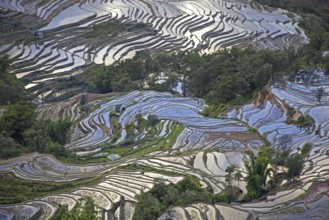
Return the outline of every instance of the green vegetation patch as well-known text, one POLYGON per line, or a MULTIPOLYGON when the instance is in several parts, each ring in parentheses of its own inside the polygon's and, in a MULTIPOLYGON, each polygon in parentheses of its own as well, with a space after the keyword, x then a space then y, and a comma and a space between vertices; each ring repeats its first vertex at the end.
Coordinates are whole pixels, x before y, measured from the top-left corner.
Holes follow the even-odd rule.
POLYGON ((26 94, 26 92, 24 88, 24 83, 20 81, 16 78, 14 74, 9 73, 8 70, 10 64, 9 55, 5 55, 0 57, 0 105, 3 105, 11 103, 15 103, 19 101, 22 101, 27 99, 26 94))
POLYGON ((250 159, 244 161, 246 169, 247 175, 246 179, 247 185, 247 193, 245 197, 245 201, 249 201, 263 196, 270 191, 274 191, 282 187, 280 184, 282 182, 282 178, 293 180, 300 175, 303 168, 303 162, 305 155, 296 153, 296 154, 291 155, 291 150, 288 145, 290 141, 284 140, 280 140, 280 145, 276 148, 266 146, 261 148, 257 156, 255 156, 251 151, 249 155, 250 159), (284 166, 288 169, 287 172, 282 175, 276 175, 276 166, 284 166))
POLYGON ((51 194, 61 193, 68 192, 83 186, 93 185, 97 183, 101 178, 100 176, 96 176, 79 180, 76 180, 68 182, 62 182, 58 183, 54 182, 49 182, 33 181, 21 179, 16 178, 13 174, 9 173, 0 174, 0 204, 9 204, 18 203, 37 198, 51 194))
POLYGON ((41 153, 50 153, 57 157, 72 157, 73 155, 68 149, 63 146, 68 142, 70 133, 71 123, 68 119, 60 120, 56 122, 37 120, 37 114, 34 106, 28 103, 20 102, 13 105, 10 105, 4 114, 0 118, 0 158, 6 158, 18 156, 21 154, 29 152, 37 151, 41 153))
POLYGON ((218 117, 220 113, 225 112, 223 111, 227 110, 227 105, 223 104, 218 104, 216 105, 210 105, 205 109, 201 112, 202 115, 206 117, 218 118, 216 117, 218 117))
POLYGON ((172 184, 166 185, 164 181, 159 180, 151 190, 138 196, 138 202, 134 214, 133 219, 143 220, 156 219, 167 210, 170 206, 186 206, 192 204, 196 202, 201 202, 210 204, 218 201, 221 197, 213 194, 212 190, 208 188, 201 188, 201 186, 198 179, 194 177, 188 176, 181 181, 176 184, 172 184))
POLYGON ((309 115, 305 116, 301 114, 295 121, 293 118, 294 116, 297 112, 298 111, 294 108, 285 103, 284 102, 284 106, 287 111, 286 113, 287 117, 286 122, 288 124, 293 124, 299 127, 304 128, 308 128, 312 127, 315 123, 314 119, 310 116, 309 115))
POLYGON ((76 205, 71 211, 68 211, 64 206, 60 205, 59 208, 56 213, 51 219, 52 220, 73 220, 71 219, 78 220, 95 220, 97 219, 96 214, 95 205, 93 200, 89 197, 88 197, 86 202, 83 207, 81 202, 76 205))
POLYGON ((168 133, 170 128, 170 134, 162 138, 155 136, 160 133, 163 128, 164 123, 160 122, 156 119, 152 117, 146 120, 138 116, 137 119, 137 126, 132 123, 127 124, 126 126, 128 137, 124 142, 118 145, 111 145, 105 144, 101 149, 109 154, 118 154, 122 157, 129 156, 137 156, 141 157, 146 155, 155 151, 164 150, 169 150, 174 144, 177 138, 183 130, 184 126, 177 123, 178 122, 168 123, 166 130, 168 133), (141 132, 147 129, 147 136, 142 139, 135 141, 136 134, 135 133, 135 129, 141 132), (152 122, 153 126, 149 127, 152 122))

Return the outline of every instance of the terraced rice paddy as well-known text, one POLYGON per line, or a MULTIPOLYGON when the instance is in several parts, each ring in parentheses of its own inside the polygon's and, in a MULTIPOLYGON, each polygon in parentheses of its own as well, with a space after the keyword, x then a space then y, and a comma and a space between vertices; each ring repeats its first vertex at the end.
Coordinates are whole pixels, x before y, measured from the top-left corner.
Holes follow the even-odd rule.
MULTIPOLYGON (((298 28, 298 15, 293 18, 289 18, 286 11, 269 9, 259 5, 219 0, 185 1, 130 1, 118 0, 114 1, 92 0, 79 2, 75 0, 56 1, 0 0, 0 7, 8 26, 0 36, 0 54, 8 54, 14 61, 12 73, 26 83, 25 88, 42 99, 49 97, 53 98, 74 92, 74 88, 54 92, 50 87, 55 85, 56 80, 66 80, 84 73, 83 67, 92 63, 108 65, 126 58, 131 58, 139 51, 147 49, 151 54, 163 51, 200 51, 200 53, 209 53, 241 44, 253 44, 263 48, 280 48, 291 45, 299 45, 308 41, 302 29, 298 28), (108 33, 101 39, 91 39, 84 36, 93 32, 92 27, 109 23, 114 24, 123 23, 122 31, 116 34, 108 33), (27 26, 31 26, 30 30, 27 26)), ((100 29, 110 29, 111 27, 105 26, 100 29)))
MULTIPOLYGON (((80 114, 76 102, 80 96, 58 103, 41 105, 39 109, 40 117, 48 117, 53 114, 60 118, 69 116, 73 120, 79 121, 72 136, 74 138, 68 146, 79 154, 101 152, 100 144, 108 142, 113 138, 111 121, 115 116, 110 114, 119 104, 124 109, 117 120, 121 125, 120 137, 116 141, 119 145, 127 136, 126 125, 135 121, 138 113, 145 117, 150 114, 158 116, 161 121, 154 136, 164 138, 169 137, 173 123, 179 123, 184 127, 170 148, 160 149, 142 157, 123 158, 105 165, 93 165, 83 166, 63 164, 48 156, 32 155, 1 163, 0 167, 3 172, 11 172, 19 178, 40 181, 66 181, 75 180, 87 175, 104 175, 102 181, 96 185, 80 188, 66 193, 48 196, 19 205, 0 206, 1 216, 19 216, 48 218, 54 214, 59 204, 67 204, 68 209, 72 209, 81 198, 90 197, 94 200, 99 212, 107 213, 105 219, 113 215, 118 217, 124 215, 123 219, 131 219, 136 205, 138 195, 151 189, 158 178, 164 179, 166 183, 176 183, 186 175, 197 177, 203 187, 210 187, 214 193, 221 193, 226 188, 225 175, 227 166, 236 165, 242 176, 246 176, 243 160, 246 156, 246 150, 257 150, 262 143, 255 134, 249 132, 245 124, 257 129, 261 135, 267 134, 268 141, 275 145, 281 135, 290 134, 293 148, 297 151, 302 144, 312 140, 314 146, 306 160, 300 179, 300 183, 296 188, 284 190, 268 196, 261 200, 250 203, 229 205, 196 203, 186 207, 173 207, 158 219, 174 218, 179 219, 216 219, 220 217, 227 219, 248 219, 252 217, 262 219, 287 218, 314 218, 325 219, 328 215, 327 211, 329 186, 327 186, 329 159, 326 153, 328 149, 327 132, 324 125, 326 121, 323 114, 313 114, 317 127, 321 127, 320 137, 313 129, 301 129, 285 123, 286 111, 282 104, 283 100, 303 112, 311 112, 318 108, 327 109, 327 93, 323 95, 321 105, 313 97, 315 84, 307 86, 302 84, 289 82, 284 84, 276 83, 271 86, 271 94, 253 103, 227 113, 230 119, 217 119, 205 118, 198 113, 205 108, 203 100, 188 98, 175 97, 170 94, 150 91, 137 91, 123 95, 118 95, 106 98, 95 96, 89 104, 98 104, 98 108, 87 116, 80 114), (141 167, 151 167, 154 171, 141 171, 141 167), (308 105, 300 105, 297 99, 307 101, 308 105), (132 165, 140 168, 134 169, 128 168, 132 165), (120 206, 114 205, 124 201, 120 206), (320 182, 314 185, 313 181, 320 182)), ((233 185, 237 186, 246 193, 246 182, 242 179, 238 182, 233 180, 233 185)), ((326 78, 319 72, 314 72, 320 76, 319 84, 326 89, 326 78)), ((144 132, 134 138, 141 140, 148 137, 144 132)))
MULTIPOLYGON (((185 129, 179 137, 173 147, 173 152, 203 148, 201 149, 256 149, 263 144, 256 136, 249 132, 243 124, 232 120, 226 120, 205 118, 198 113, 205 107, 202 101, 197 99, 175 97, 168 93, 160 93, 151 91, 133 92, 126 95, 117 97, 110 101, 102 105, 85 119, 81 121, 78 127, 74 130, 73 137, 77 137, 81 134, 87 134, 80 138, 72 141, 68 147, 75 150, 84 150, 82 149, 94 150, 100 145, 110 140, 114 133, 111 124, 111 120, 110 113, 115 110, 115 106, 122 105, 126 110, 120 115, 119 120, 122 129, 120 138, 116 143, 118 144, 124 140, 127 134, 125 128, 127 124, 134 121, 139 112, 145 117, 150 114, 155 115, 161 120, 168 120, 175 121, 183 125, 185 129), (234 136, 238 137, 233 140, 234 136)), ((163 129, 159 135, 165 136, 168 131, 163 129)))
MULTIPOLYGON (((79 165, 63 163, 48 155, 32 154, 0 162, 0 174, 11 174, 20 179, 38 182, 65 183, 95 176, 100 177, 100 181, 92 185, 77 187, 64 193, 55 193, 18 204, 0 205, 0 219, 50 219, 63 204, 70 211, 88 197, 93 198, 100 219, 132 219, 139 195, 150 190, 159 179, 163 179, 166 184, 179 182, 187 175, 196 177, 202 186, 210 188, 215 193, 222 193, 227 186, 225 179, 227 168, 234 164, 245 178, 246 172, 243 160, 248 158, 248 151, 257 152, 266 139, 274 147, 279 145, 285 135, 289 135, 289 144, 297 154, 307 142, 313 142, 313 147, 305 162, 298 184, 295 188, 279 191, 252 203, 222 204, 211 204, 195 203, 185 207, 172 207, 158 219, 327 219, 329 202, 329 162, 328 151, 329 107, 328 97, 329 81, 322 71, 315 71, 308 81, 297 80, 293 82, 277 81, 271 85, 267 94, 260 95, 257 101, 230 111, 220 119, 203 117, 200 113, 206 108, 204 100, 151 91, 136 91, 125 94, 89 95, 87 103, 83 107, 80 102, 84 94, 80 94, 64 101, 41 104, 37 109, 40 119, 57 120, 67 118, 74 122, 70 143, 66 146, 80 157, 106 158, 114 155, 116 160, 100 164, 79 165), (311 116, 316 124, 309 128, 301 128, 292 123, 287 125, 287 104, 302 114, 311 116), (149 115, 156 115, 160 121, 154 129, 145 127, 141 132, 137 129, 129 130, 130 125, 138 126, 139 114, 145 121, 149 115), (320 87, 325 90, 319 102, 315 93, 320 87)), ((248 43, 261 48, 281 48, 288 45, 296 46, 309 40, 298 26, 298 17, 290 18, 286 11, 267 8, 255 4, 218 0, 185 1, 119 0, 110 1, 96 0, 33 1, 27 0, 0 0, 0 11, 5 20, 12 24, 14 18, 22 24, 32 23, 30 27, 4 25, 4 32, 0 34, 0 54, 8 54, 12 61, 11 72, 26 83, 25 89, 41 98, 60 97, 78 91, 75 87, 53 91, 50 86, 60 80, 83 76, 85 67, 93 63, 108 65, 123 59, 132 57, 139 51, 147 49, 151 54, 163 51, 197 51, 207 53, 248 43), (123 31, 116 36, 107 33, 106 39, 89 38, 85 36, 93 28, 110 22, 123 24, 123 31)), ((242 178, 232 182, 246 193, 246 181, 242 178)))

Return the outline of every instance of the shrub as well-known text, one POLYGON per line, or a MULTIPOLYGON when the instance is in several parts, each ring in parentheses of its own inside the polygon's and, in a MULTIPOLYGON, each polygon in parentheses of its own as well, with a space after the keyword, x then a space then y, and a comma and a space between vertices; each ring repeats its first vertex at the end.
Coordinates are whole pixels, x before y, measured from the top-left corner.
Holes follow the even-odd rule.
POLYGON ((302 155, 305 156, 310 152, 313 146, 313 144, 309 142, 305 144, 302 149, 301 152, 302 155))
POLYGON ((299 176, 303 168, 303 159, 302 155, 298 154, 296 154, 292 156, 287 158, 285 162, 285 165, 288 169, 287 177, 291 179, 293 179, 298 176, 299 176))
POLYGON ((156 125, 159 121, 158 117, 155 115, 148 115, 147 119, 148 119, 149 122, 152 127, 156 125))
POLYGON ((48 131, 50 138, 51 136, 52 141, 58 143, 62 145, 65 145, 69 140, 69 133, 72 123, 67 119, 63 119, 65 120, 60 120, 56 122, 52 122, 49 124, 48 131))

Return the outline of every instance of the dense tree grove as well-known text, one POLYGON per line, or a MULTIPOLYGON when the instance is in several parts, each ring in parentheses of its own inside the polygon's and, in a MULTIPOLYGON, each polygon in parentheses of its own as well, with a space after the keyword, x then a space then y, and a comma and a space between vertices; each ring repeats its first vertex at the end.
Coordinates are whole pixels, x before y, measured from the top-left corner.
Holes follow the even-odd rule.
POLYGON ((62 120, 55 122, 36 120, 37 114, 33 105, 24 102, 20 102, 13 105, 8 106, 8 108, 0 119, 0 158, 6 158, 16 156, 20 154, 35 151, 43 153, 51 153, 59 157, 61 156, 66 157, 71 154, 63 145, 68 142, 69 132, 72 123, 68 120, 62 120))
POLYGON ((274 169, 273 169, 269 167, 270 161, 270 154, 272 149, 269 147, 265 147, 260 150, 257 157, 251 152, 250 155, 250 160, 246 160, 245 163, 246 170, 248 175, 246 181, 247 179, 247 191, 246 200, 250 200, 256 198, 258 198, 263 195, 267 192, 268 178, 273 179, 273 177, 275 173, 274 169))
POLYGON ((188 80, 188 91, 191 95, 204 98, 213 104, 228 103, 237 104, 242 102, 251 97, 253 93, 257 91, 267 84, 271 78, 283 76, 283 75, 288 73, 289 64, 293 62, 294 56, 294 51, 292 50, 275 51, 265 50, 258 51, 250 48, 244 50, 238 49, 233 49, 229 51, 223 51, 210 55, 205 55, 201 56, 196 53, 186 55, 185 61, 190 70, 187 72, 188 80))
POLYGON ((178 75, 184 75, 187 79, 184 85, 187 89, 188 95, 204 98, 209 102, 216 105, 223 103, 239 104, 252 97, 253 94, 267 84, 272 77, 280 77, 292 71, 292 66, 296 58, 294 50, 290 49, 273 51, 267 50, 257 50, 250 48, 245 49, 233 49, 229 51, 224 50, 213 54, 205 55, 201 55, 195 52, 171 54, 162 53, 152 57, 147 54, 143 56, 137 56, 131 60, 129 59, 107 67, 100 67, 94 77, 89 84, 89 90, 103 93, 117 91, 125 91, 143 88, 144 80, 148 81, 149 88, 161 91, 165 91, 172 90, 177 83, 178 75), (168 76, 168 80, 162 84, 156 84, 156 77, 149 78, 150 73, 157 77, 160 73, 164 73, 168 76))
POLYGON ((68 142, 70 137, 69 133, 71 126, 72 123, 67 119, 63 119, 65 120, 60 120, 56 122, 50 123, 48 127, 48 133, 51 138, 53 142, 56 142, 62 145, 64 145, 68 142))
POLYGON ((181 181, 174 185, 172 184, 167 185, 161 180, 148 192, 141 194, 138 198, 138 202, 134 214, 133 219, 140 220, 144 220, 155 219, 161 215, 165 210, 171 206, 184 206, 196 202, 200 202, 211 203, 219 200, 220 198, 216 195, 215 195, 208 189, 201 188, 201 186, 198 179, 188 176, 181 181))
POLYGON ((26 98, 26 93, 24 89, 23 83, 17 80, 15 76, 12 74, 8 73, 8 68, 10 64, 9 56, 5 55, 0 57, 0 105, 2 105, 10 103, 15 103, 19 101, 27 99, 26 98))
POLYGON ((268 192, 276 187, 278 180, 276 177, 276 166, 283 166, 287 168, 287 172, 286 172, 284 177, 287 179, 292 180, 299 176, 303 168, 304 157, 306 157, 311 147, 309 143, 305 145, 303 149, 300 154, 298 153, 291 155, 291 150, 289 146, 285 146, 285 143, 275 148, 266 146, 261 148, 256 157, 253 152, 250 151, 249 158, 244 161, 247 173, 246 182, 247 180, 247 194, 244 199, 247 201, 258 198, 264 195, 268 192))

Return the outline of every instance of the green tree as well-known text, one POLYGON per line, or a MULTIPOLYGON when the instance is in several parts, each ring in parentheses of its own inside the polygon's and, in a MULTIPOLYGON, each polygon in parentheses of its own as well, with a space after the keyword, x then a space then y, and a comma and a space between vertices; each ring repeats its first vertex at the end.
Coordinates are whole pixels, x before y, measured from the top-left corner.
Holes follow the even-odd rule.
POLYGON ((237 179, 238 183, 238 189, 239 187, 239 182, 243 176, 242 175, 241 171, 240 170, 236 171, 236 173, 234 175, 235 179, 237 179))
POLYGON ((134 213, 133 219, 136 220, 145 220, 154 219, 159 216, 163 210, 163 206, 159 201, 159 200, 154 197, 153 197, 151 193, 144 193, 138 197, 138 201, 139 201, 134 213))
POLYGON ((51 138, 53 142, 56 142, 62 145, 65 145, 69 140, 70 134, 69 132, 72 124, 70 120, 68 119, 63 119, 65 120, 60 120, 56 122, 51 122, 49 125, 48 129, 48 133, 51 138))
POLYGON ((227 184, 227 188, 229 189, 229 201, 230 203, 233 199, 233 189, 232 180, 234 176, 233 175, 234 171, 235 173, 236 167, 235 165, 231 165, 226 168, 225 172, 229 173, 225 175, 225 180, 227 184))
POLYGON ((96 214, 95 205, 92 199, 89 197, 82 211, 81 211, 80 215, 76 216, 77 218, 75 219, 80 220, 96 220, 96 214))
POLYGON ((321 104, 321 100, 324 94, 324 90, 321 86, 318 90, 317 88, 316 94, 316 98, 319 103, 320 104, 321 104))
POLYGON ((151 126, 155 126, 159 121, 158 117, 155 115, 150 114, 147 118, 151 126))
POLYGON ((89 86, 96 89, 98 92, 103 93, 113 92, 112 85, 113 78, 115 75, 115 68, 111 66, 112 67, 105 67, 105 66, 98 69, 98 72, 95 77, 91 82, 89 86))
POLYGON ((285 165, 288 169, 287 177, 290 179, 294 179, 299 176, 302 171, 303 167, 303 156, 299 154, 294 154, 294 155, 287 158, 286 157, 285 164, 285 165))
POLYGON ((0 135, 0 159, 3 159, 11 157, 19 156, 19 155, 21 152, 23 147, 12 138, 7 136, 5 133, 6 132, 1 132, 0 135))
POLYGON ((263 147, 259 152, 257 157, 254 156, 254 155, 252 151, 249 156, 250 158, 249 160, 245 160, 244 163, 246 168, 247 174, 247 179, 246 177, 247 183, 247 194, 246 199, 249 200, 257 198, 265 194, 266 190, 267 178, 269 177, 270 179, 271 174, 275 174, 274 170, 268 166, 270 162, 270 156, 271 152, 268 147, 263 147))
POLYGON ((21 144, 23 144, 23 135, 24 131, 31 128, 34 123, 35 123, 37 114, 35 111, 35 107, 27 103, 26 103, 21 102, 14 105, 10 105, 7 110, 1 118, 0 121, 0 127, 2 131, 4 131, 21 144))
POLYGON ((9 56, 5 55, 0 57, 0 105, 11 103, 13 104, 19 101, 23 101, 26 100, 26 93, 24 89, 23 83, 18 80, 17 79, 13 74, 9 73, 8 72, 7 70, 11 62, 8 57, 9 56))

